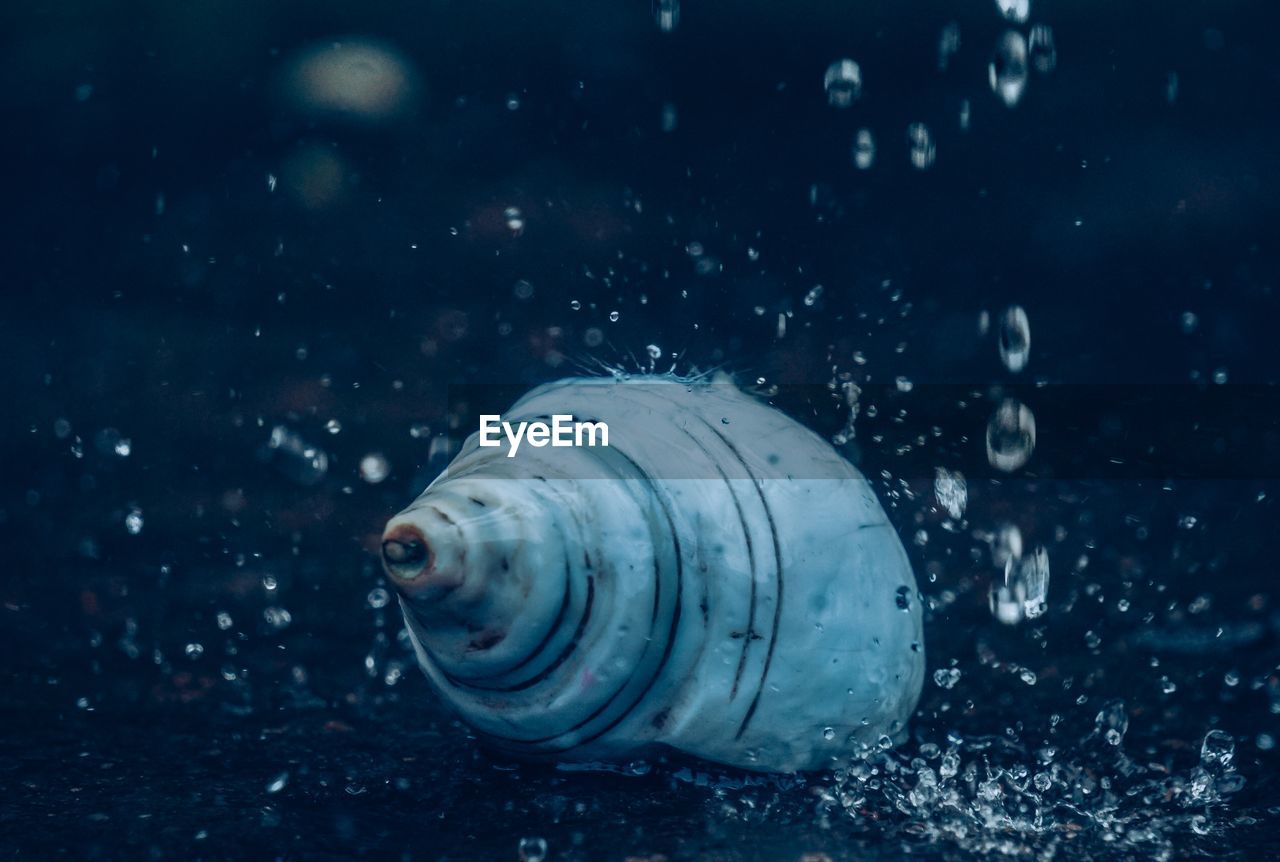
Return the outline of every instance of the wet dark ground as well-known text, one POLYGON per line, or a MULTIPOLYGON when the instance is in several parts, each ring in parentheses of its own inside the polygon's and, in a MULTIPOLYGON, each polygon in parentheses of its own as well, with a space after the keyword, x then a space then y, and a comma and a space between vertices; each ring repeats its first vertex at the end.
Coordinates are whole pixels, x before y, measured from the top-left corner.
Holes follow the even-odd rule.
MULTIPOLYGON (((1054 409, 1058 384, 1158 384, 1170 423, 1212 409, 1198 383, 1268 384, 1276 378, 1276 65, 1266 4, 1033 3, 1031 21, 1053 25, 1059 59, 1011 111, 986 83, 989 49, 1005 26, 993 5, 697 3, 664 35, 646 4, 228 4, 12 4, 0 12, 10 44, 0 71, 13 148, 0 341, 3 358, 0 615, 0 847, 9 858, 322 858, 519 859, 521 839, 545 839, 548 859, 801 860, 998 855, 1032 858, 1268 858, 1280 809, 1280 613, 1275 594, 1275 461, 1256 435, 1229 444, 1259 454, 1257 474, 1140 470, 1117 478, 1054 409), (635 369, 650 343, 679 356, 680 371, 724 366, 750 384, 913 381, 916 400, 901 425, 859 431, 857 452, 908 547, 926 601, 928 670, 960 670, 952 688, 929 680, 909 743, 866 776, 751 777, 656 760, 609 772, 514 764, 483 752, 432 698, 406 647, 372 552, 383 525, 447 462, 451 384, 531 385, 599 360, 635 369), (374 125, 301 117, 271 84, 301 45, 346 34, 387 40, 423 82, 406 116, 374 125), (983 421, 952 418, 934 436, 928 403, 938 383, 992 384, 1030 378, 1047 383, 1033 398, 1043 450, 1055 457, 1011 478, 983 466, 983 421), (1000 577, 986 538, 1006 523, 1049 552, 1049 612, 1011 627, 993 619, 987 592, 1000 577), (1027 372, 1010 374, 977 317, 1024 306, 1034 338, 1027 372), (847 113, 829 109, 820 83, 828 62, 846 54, 863 64, 864 97, 847 113), (948 522, 932 495, 934 465, 967 472, 965 523, 948 522), (265 448, 279 426, 327 454, 323 475, 265 448), (911 792, 941 759, 929 746, 960 755, 951 801, 911 792), (911 168, 904 129, 919 120, 935 130, 938 161, 926 172, 911 168), (1229 734, 1235 754, 1195 790, 1207 732, 1229 734), (335 153, 336 186, 317 198, 303 153, 335 153), (937 34, 955 19, 963 41, 947 72, 937 71, 937 34), (876 132, 876 165, 854 169, 849 144, 862 126, 876 132), (1098 713, 1128 718, 1119 746, 1106 741, 1098 713), (374 484, 359 465, 381 452, 390 475, 374 484), (1051 762, 1061 768, 1046 791, 1027 783, 1051 762), (663 104, 677 105, 676 129, 662 131, 663 104), (972 128, 958 130, 959 101, 968 98, 972 128)), ((827 434, 840 426, 828 402, 794 411, 827 434)), ((1189 432, 1187 450, 1217 444, 1189 432)), ((1236 411, 1250 425, 1246 387, 1236 411)))

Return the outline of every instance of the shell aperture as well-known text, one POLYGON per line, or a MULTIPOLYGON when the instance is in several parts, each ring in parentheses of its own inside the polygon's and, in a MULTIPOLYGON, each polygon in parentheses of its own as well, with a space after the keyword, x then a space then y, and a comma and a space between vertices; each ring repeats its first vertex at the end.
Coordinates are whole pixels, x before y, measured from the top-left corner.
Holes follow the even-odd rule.
POLYGON ((385 528, 383 562, 397 591, 419 662, 438 694, 491 745, 517 756, 583 761, 631 759, 668 747, 698 758, 757 771, 824 769, 902 732, 918 699, 924 675, 921 612, 906 552, 866 479, 821 438, 768 405, 728 385, 649 377, 632 380, 578 378, 542 386, 521 398, 503 418, 518 422, 566 414, 609 425, 609 446, 507 449, 482 447, 473 434, 443 474, 385 528))

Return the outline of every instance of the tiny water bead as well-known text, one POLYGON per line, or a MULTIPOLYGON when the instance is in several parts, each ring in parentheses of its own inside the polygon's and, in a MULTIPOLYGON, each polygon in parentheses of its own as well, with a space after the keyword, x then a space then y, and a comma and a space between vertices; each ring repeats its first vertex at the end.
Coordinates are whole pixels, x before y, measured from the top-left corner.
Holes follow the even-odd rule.
POLYGON ((521 236, 524 230, 525 222, 522 212, 518 207, 510 206, 505 209, 503 215, 507 227, 513 236, 521 236))
POLYGON ((997 42, 994 53, 988 68, 989 83, 992 90, 1006 106, 1011 108, 1017 105, 1023 94, 1028 80, 1028 67, 1027 44, 1022 34, 1012 30, 1004 32, 997 42))
POLYGON ((823 85, 826 92, 829 105, 839 109, 849 108, 861 96, 862 78, 860 67, 853 59, 843 58, 830 64, 824 75, 823 85))
POLYGON ((126 531, 131 535, 137 536, 142 532, 144 525, 144 520, 142 510, 134 506, 126 515, 124 521, 126 531))
POLYGON ((360 461, 359 472, 361 479, 370 484, 378 484, 385 480, 390 473, 390 465, 385 456, 377 452, 372 452, 364 456, 360 461))
POLYGON ((1028 363, 1031 338, 1028 316, 1023 308, 1015 305, 1007 309, 1001 318, 999 332, 999 351, 1002 362, 1009 371, 1016 373, 1022 371, 1028 363))

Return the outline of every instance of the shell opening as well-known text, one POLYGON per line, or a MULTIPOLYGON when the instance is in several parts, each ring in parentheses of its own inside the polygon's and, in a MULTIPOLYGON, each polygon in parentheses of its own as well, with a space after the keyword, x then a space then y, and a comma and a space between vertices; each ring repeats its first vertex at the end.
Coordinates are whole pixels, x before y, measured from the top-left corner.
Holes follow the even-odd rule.
POLYGON ((421 575, 430 566, 431 552, 424 538, 415 531, 401 530, 396 535, 386 538, 382 543, 382 559, 385 570, 393 579, 404 581, 412 581, 421 575))

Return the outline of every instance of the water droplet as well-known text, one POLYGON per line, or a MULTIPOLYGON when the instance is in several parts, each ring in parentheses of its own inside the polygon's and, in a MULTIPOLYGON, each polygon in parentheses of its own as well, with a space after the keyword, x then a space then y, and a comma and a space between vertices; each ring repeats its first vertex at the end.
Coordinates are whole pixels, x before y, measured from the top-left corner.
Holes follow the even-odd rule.
POLYGON ((609 322, 617 322, 620 318, 620 313, 616 310, 610 312, 608 316, 609 322))
POLYGON ((934 494, 938 502, 952 519, 958 520, 963 517, 967 503, 967 485, 964 475, 958 471, 952 472, 940 467, 935 472, 934 494))
POLYGON ((862 79, 859 65, 851 59, 843 58, 832 63, 827 69, 824 76, 823 85, 827 95, 829 105, 841 109, 849 108, 861 95, 862 79))
POLYGON ((571 310, 576 311, 580 310, 582 306, 579 300, 574 299, 569 302, 571 310))
POLYGON ((507 227, 514 236, 519 236, 524 232, 525 222, 521 210, 513 206, 505 208, 503 216, 507 227))
POLYGON ((852 149, 852 157, 854 165, 861 170, 866 170, 872 167, 875 157, 875 145, 873 136, 869 129, 863 128, 856 133, 852 149))
POLYGON ((936 158, 936 147, 931 133, 927 125, 923 123, 918 122, 909 124, 907 130, 907 138, 909 146, 909 155, 912 166, 919 170, 926 170, 932 166, 936 158))
POLYGON ((1030 11, 1030 0, 996 0, 996 5, 999 12, 1006 20, 1016 23, 1025 23, 1028 19, 1030 11))
POLYGON ((274 794, 280 792, 288 784, 290 774, 287 770, 278 774, 266 787, 267 794, 274 794))
POLYGON ((1028 67, 1027 46, 1025 38, 1018 32, 1011 30, 1004 33, 997 42, 994 54, 988 68, 989 83, 993 92, 1010 108, 1014 107, 1022 97, 1028 78, 1028 67))
POLYGON ((371 452, 362 458, 359 465, 359 475, 366 482, 372 484, 379 484, 388 477, 390 470, 390 465, 387 459, 379 452, 371 452))
POLYGON ((961 670, 954 668, 948 668, 944 669, 940 668, 933 673, 933 680, 936 685, 943 689, 950 690, 957 684, 961 677, 961 670))
POLYGON ((380 609, 386 607, 390 600, 390 594, 384 587, 376 587, 368 593, 367 600, 368 605, 374 609, 380 609))
POLYGON ((518 846, 519 862, 544 862, 547 854, 547 843, 545 839, 538 837, 528 837, 520 839, 518 846))
POLYGON ((1113 746, 1120 746, 1129 725, 1129 719, 1125 704, 1123 700, 1116 699, 1105 702, 1095 718, 1095 727, 1097 732, 1102 734, 1107 743, 1113 746))
POLYGON ((959 50, 961 43, 961 33, 959 23, 952 21, 944 26, 939 36, 938 55, 938 71, 944 71, 948 68, 951 57, 959 50))
POLYGON ((301 436, 282 425, 277 425, 273 429, 269 440, 264 450, 265 456, 285 476, 302 485, 314 485, 324 478, 328 468, 328 458, 326 453, 308 444, 301 436))
POLYGON ((200 658, 204 653, 204 647, 201 643, 195 642, 187 644, 184 649, 185 655, 190 659, 195 660, 200 658))
POLYGON ((1050 26, 1043 24, 1036 24, 1030 29, 1028 41, 1028 53, 1030 57, 1032 66, 1040 73, 1047 74, 1055 68, 1057 59, 1056 48, 1053 30, 1050 26))
POLYGON ((1007 625, 1015 625, 1023 619, 1023 603, 1012 587, 998 581, 993 581, 989 595, 989 605, 992 615, 1000 622, 1007 625))
POLYGON ((1018 560, 1010 558, 1006 565, 1005 576, 1006 585, 1012 589, 1016 598, 1021 601, 1025 618, 1031 619, 1041 616, 1046 609, 1049 580, 1049 561, 1047 551, 1042 546, 1038 546, 1028 557, 1018 560))
POLYGON ((667 33, 674 31, 679 23, 680 13, 680 7, 679 0, 657 0, 656 4, 655 15, 658 26, 662 32, 667 33))
POLYGON ((830 741, 834 740, 836 734, 832 727, 825 727, 823 730, 823 737, 825 741, 830 741))
POLYGON ((823 286, 819 284, 811 288, 806 294, 803 299, 803 304, 808 307, 814 306, 822 296, 824 290, 823 286))
POLYGON ((1034 417, 1029 408, 1015 399, 1005 399, 992 416, 988 424, 986 438, 988 461, 995 468, 1004 472, 1012 472, 1024 466, 1029 460, 1034 450, 1036 439, 1036 430, 1034 417))
POLYGON ((326 431, 332 435, 336 435, 340 433, 342 429, 341 423, 336 419, 330 419, 325 425, 326 431))
POLYGON ((1015 373, 1022 371, 1025 367, 1029 358, 1030 336, 1029 320, 1023 307, 1014 305, 1007 309, 1002 316, 1000 323, 999 338, 999 351, 1001 359, 1008 370, 1015 373))
POLYGON ((216 622, 219 629, 225 631, 231 628, 233 624, 233 619, 230 614, 224 611, 220 611, 216 617, 216 622))
POLYGON ((269 606, 263 610, 263 620, 274 630, 279 631, 288 627, 292 620, 290 612, 286 609, 276 606, 269 606))
POLYGON ((1185 334, 1192 334, 1198 329, 1199 323, 1198 316, 1193 312, 1187 311, 1182 313, 1180 320, 1182 332, 1185 334))
POLYGON ((144 525, 144 519, 141 509, 134 507, 126 514, 124 523, 127 531, 130 535, 137 535, 141 533, 144 525))

